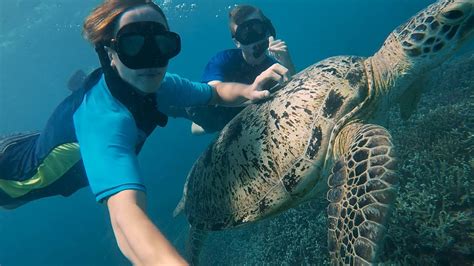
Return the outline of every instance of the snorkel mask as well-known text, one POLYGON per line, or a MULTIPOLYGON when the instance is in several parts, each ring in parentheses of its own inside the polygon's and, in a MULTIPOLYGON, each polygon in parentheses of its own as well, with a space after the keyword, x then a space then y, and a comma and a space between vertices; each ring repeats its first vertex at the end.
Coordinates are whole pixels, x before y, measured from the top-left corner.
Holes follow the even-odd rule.
POLYGON ((269 45, 268 37, 271 36, 276 37, 276 32, 270 20, 266 18, 262 20, 258 19, 254 19, 248 20, 238 25, 236 30, 232 37, 236 39, 240 43, 245 46, 254 44, 253 49, 253 56, 256 58, 260 57, 264 52, 268 49, 269 45))
POLYGON ((167 66, 170 59, 178 55, 181 49, 181 43, 180 36, 174 32, 168 31, 164 25, 158 22, 146 21, 127 24, 119 30, 115 38, 110 41, 110 47, 117 52, 118 57, 124 65, 131 69, 160 68, 167 66))
POLYGON ((168 117, 159 111, 156 102, 156 95, 153 93, 144 95, 138 92, 136 88, 123 80, 115 69, 111 65, 110 59, 105 48, 107 46, 115 50, 123 64, 132 69, 163 67, 168 64, 169 59, 177 55, 180 50, 180 40, 178 34, 167 31, 165 27, 159 22, 142 22, 130 23, 119 30, 116 38, 108 42, 104 41, 96 44, 95 49, 98 55, 102 71, 108 88, 113 96, 126 106, 134 117, 138 127, 143 130, 146 134, 150 134, 157 125, 163 127, 167 124, 168 117))

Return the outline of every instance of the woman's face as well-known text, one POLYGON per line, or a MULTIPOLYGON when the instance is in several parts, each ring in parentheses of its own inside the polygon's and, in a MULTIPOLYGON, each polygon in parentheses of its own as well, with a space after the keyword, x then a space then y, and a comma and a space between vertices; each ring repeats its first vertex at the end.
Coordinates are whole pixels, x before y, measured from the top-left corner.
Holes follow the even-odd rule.
MULTIPOLYGON (((122 63, 116 51, 112 49, 108 48, 108 52, 112 67, 115 68, 122 79, 144 93, 152 93, 157 91, 160 86, 165 74, 167 67, 156 68, 134 69, 129 68, 122 63)), ((145 21, 157 22, 166 25, 165 18, 158 12, 150 6, 142 6, 129 10, 122 14, 115 32, 115 34, 123 27, 131 23, 145 21)))

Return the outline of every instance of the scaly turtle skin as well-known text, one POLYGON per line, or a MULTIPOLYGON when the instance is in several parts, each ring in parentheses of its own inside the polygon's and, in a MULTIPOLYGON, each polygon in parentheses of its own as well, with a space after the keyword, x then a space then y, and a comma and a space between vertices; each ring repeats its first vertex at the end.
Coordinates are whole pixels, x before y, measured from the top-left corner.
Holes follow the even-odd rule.
POLYGON ((382 126, 389 108, 396 103, 400 103, 403 112, 409 115, 417 98, 416 81, 428 71, 444 61, 473 34, 474 22, 474 0, 442 0, 428 7, 391 33, 380 50, 370 58, 343 56, 329 58, 309 67, 298 74, 268 101, 247 107, 226 126, 217 138, 195 163, 188 176, 182 200, 177 208, 176 213, 184 209, 191 226, 191 242, 192 260, 196 264, 206 231, 221 230, 260 220, 283 211, 315 196, 327 191, 328 205, 328 246, 333 264, 371 264, 376 262, 377 250, 385 230, 384 224, 396 193, 397 177, 395 173, 395 159, 390 134, 382 126))

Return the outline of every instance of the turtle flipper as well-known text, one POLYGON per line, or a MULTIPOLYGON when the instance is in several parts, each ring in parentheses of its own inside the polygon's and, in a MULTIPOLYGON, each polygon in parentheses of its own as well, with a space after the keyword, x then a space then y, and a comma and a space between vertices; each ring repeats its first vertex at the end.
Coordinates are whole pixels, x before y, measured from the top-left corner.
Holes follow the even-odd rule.
POLYGON ((386 129, 380 126, 372 125, 352 124, 352 132, 344 153, 336 162, 328 179, 329 190, 327 196, 330 203, 328 207, 328 246, 331 257, 332 264, 341 265, 369 265, 375 263, 377 252, 385 231, 385 222, 395 198, 398 179, 395 172, 395 159, 393 153, 393 146, 390 135, 386 129))
POLYGON ((196 228, 196 227, 191 226, 190 229, 189 233, 189 237, 186 244, 187 255, 191 265, 199 265, 199 258, 204 242, 207 237, 208 233, 208 231, 196 228))

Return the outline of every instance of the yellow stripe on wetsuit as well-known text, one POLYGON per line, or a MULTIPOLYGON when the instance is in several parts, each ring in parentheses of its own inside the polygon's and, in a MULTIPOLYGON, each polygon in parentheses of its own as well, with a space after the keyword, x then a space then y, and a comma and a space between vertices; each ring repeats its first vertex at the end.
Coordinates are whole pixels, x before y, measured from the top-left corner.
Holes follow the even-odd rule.
POLYGON ((13 198, 17 198, 27 194, 32 190, 39 189, 46 187, 58 180, 71 168, 78 162, 80 161, 81 157, 78 143, 67 143, 54 148, 39 166, 35 175, 27 180, 21 181, 8 180, 0 179, 0 188, 8 195, 13 198))

